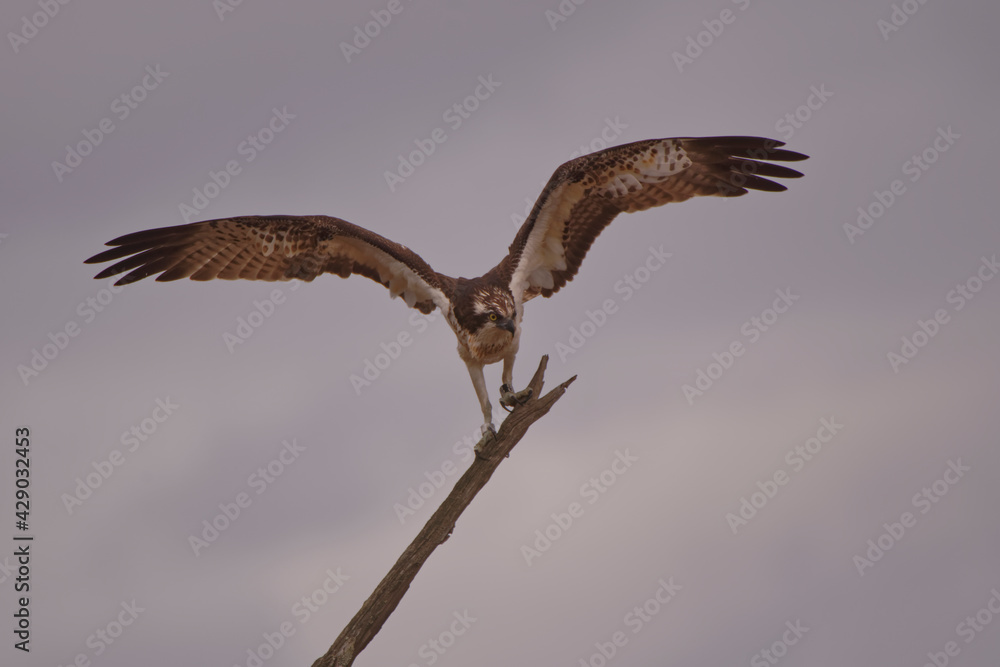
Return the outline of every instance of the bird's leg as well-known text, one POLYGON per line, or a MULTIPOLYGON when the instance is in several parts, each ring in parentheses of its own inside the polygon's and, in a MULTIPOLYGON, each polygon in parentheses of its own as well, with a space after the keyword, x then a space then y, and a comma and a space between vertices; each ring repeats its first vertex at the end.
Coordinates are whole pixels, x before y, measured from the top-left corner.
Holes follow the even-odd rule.
POLYGON ((496 434, 495 428, 492 422, 492 409, 490 401, 483 371, 483 366, 479 364, 467 363, 467 367, 478 398, 481 406, 484 422, 481 428, 482 437, 473 450, 479 453, 482 447, 495 438, 496 434))
POLYGON ((504 358, 504 362, 502 374, 502 385, 500 389, 501 396, 500 401, 501 406, 509 412, 516 406, 524 403, 531 397, 532 391, 530 387, 518 392, 514 392, 513 387, 512 375, 514 360, 514 356, 512 355, 504 358))

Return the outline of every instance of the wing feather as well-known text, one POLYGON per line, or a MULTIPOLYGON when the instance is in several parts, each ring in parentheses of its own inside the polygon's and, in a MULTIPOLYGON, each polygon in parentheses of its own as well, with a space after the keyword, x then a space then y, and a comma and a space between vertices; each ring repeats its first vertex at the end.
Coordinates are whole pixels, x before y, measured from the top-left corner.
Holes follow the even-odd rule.
POLYGON ((508 256, 491 271, 508 282, 516 299, 526 301, 540 294, 548 298, 573 278, 595 239, 619 213, 640 211, 672 202, 680 202, 696 196, 741 196, 751 190, 781 192, 787 187, 768 178, 796 178, 803 175, 799 171, 765 161, 800 161, 808 156, 780 148, 783 142, 757 137, 726 136, 721 137, 657 139, 630 143, 576 158, 560 166, 548 182, 510 247, 508 256))
POLYGON ((323 273, 332 273, 345 278, 351 275, 365 276, 387 287, 392 297, 401 296, 407 305, 428 313, 436 307, 447 313, 450 307, 449 296, 454 288, 455 280, 436 272, 414 252, 375 233, 337 218, 322 216, 247 216, 206 221, 127 234, 109 242, 110 249, 87 259, 86 264, 119 260, 96 275, 101 278, 127 273, 115 284, 124 285, 158 274, 156 281, 227 279, 242 279, 271 281, 297 279, 308 281, 323 273))

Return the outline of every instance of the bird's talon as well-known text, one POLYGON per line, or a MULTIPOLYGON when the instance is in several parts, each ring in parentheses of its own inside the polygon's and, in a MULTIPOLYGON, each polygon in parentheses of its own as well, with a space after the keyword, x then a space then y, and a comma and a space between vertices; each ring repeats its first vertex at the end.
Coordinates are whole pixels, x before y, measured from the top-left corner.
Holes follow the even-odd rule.
POLYGON ((477 457, 481 458, 485 458, 483 455, 485 447, 492 443, 496 438, 496 432, 493 424, 484 424, 481 430, 482 436, 478 443, 474 447, 474 451, 477 457))
POLYGON ((509 385, 503 384, 500 389, 500 404, 507 412, 511 412, 514 407, 524 404, 532 395, 532 390, 530 387, 515 393, 509 385))

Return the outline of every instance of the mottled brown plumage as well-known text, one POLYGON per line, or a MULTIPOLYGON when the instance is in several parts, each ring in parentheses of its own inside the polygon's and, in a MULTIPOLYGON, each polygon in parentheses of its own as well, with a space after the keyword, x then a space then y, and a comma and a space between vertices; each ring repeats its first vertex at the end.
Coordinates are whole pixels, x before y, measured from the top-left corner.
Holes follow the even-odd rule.
POLYGON ((235 217, 142 231, 119 237, 107 243, 113 248, 88 259, 86 263, 98 263, 126 258, 100 272, 95 278, 103 278, 129 271, 116 285, 125 285, 158 273, 157 281, 222 279, 277 280, 300 279, 309 282, 322 273, 331 273, 346 278, 353 274, 365 276, 389 288, 393 296, 413 294, 407 304, 427 313, 435 308, 433 298, 427 289, 406 289, 410 284, 450 292, 455 280, 437 273, 414 252, 373 232, 340 219, 326 216, 292 216, 272 215, 235 217))
POLYGON ((574 277, 594 240, 619 213, 639 211, 673 202, 680 202, 696 196, 740 197, 750 189, 777 192, 788 188, 763 177, 796 178, 803 174, 789 168, 759 160, 796 161, 806 159, 804 155, 779 148, 782 142, 756 137, 709 137, 649 140, 634 142, 577 158, 561 165, 549 180, 511 245, 508 254, 494 270, 503 279, 513 281, 518 268, 525 274, 524 301, 539 295, 550 297, 574 277), (525 252, 533 240, 542 247, 552 244, 556 260, 542 261, 544 249, 523 265, 525 252), (538 267, 544 271, 541 279, 530 280, 530 276, 538 267), (547 285, 546 270, 551 276, 551 286, 547 285))
POLYGON ((485 431, 492 430, 491 409, 482 366, 504 360, 501 404, 506 406, 523 398, 512 391, 512 369, 519 342, 524 302, 539 295, 550 297, 573 279, 594 240, 619 213, 638 211, 699 196, 739 197, 752 189, 775 192, 787 189, 768 178, 796 178, 802 173, 767 161, 801 161, 807 156, 780 148, 783 143, 760 137, 735 137, 650 139, 611 148, 565 162, 554 172, 501 262, 478 279, 453 278, 437 272, 407 247, 343 220, 325 216, 243 216, 142 231, 119 237, 106 244, 113 247, 88 259, 87 264, 119 260, 96 275, 100 278, 126 273, 116 284, 124 285, 158 274, 156 281, 230 279, 310 281, 322 273, 365 276, 387 287, 392 295, 427 314, 438 307, 457 336, 459 354, 467 366, 483 410, 485 431))

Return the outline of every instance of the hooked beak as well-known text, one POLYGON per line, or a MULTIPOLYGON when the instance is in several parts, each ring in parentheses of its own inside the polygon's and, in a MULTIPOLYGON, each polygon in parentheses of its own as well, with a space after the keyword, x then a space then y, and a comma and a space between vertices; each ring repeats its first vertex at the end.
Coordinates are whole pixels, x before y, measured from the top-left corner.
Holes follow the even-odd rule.
POLYGON ((512 336, 515 334, 515 326, 513 320, 509 318, 503 318, 498 322, 496 326, 501 329, 508 331, 512 336))

